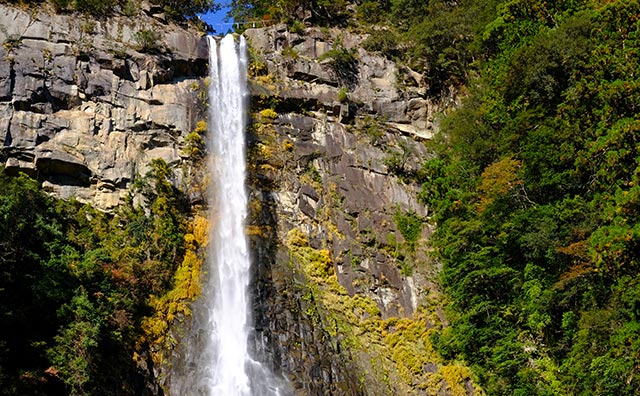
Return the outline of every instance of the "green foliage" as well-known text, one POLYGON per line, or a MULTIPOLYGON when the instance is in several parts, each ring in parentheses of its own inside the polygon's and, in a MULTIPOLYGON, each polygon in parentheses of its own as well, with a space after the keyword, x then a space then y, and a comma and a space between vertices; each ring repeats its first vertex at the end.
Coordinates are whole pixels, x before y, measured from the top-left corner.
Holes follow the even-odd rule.
POLYGON ((395 148, 389 147, 386 151, 386 156, 383 161, 391 173, 395 174, 401 177, 406 177, 410 175, 406 168, 407 162, 414 149, 413 145, 408 141, 400 138, 398 141, 399 150, 395 148))
POLYGON ((379 146, 382 142, 385 132, 384 127, 378 120, 378 119, 369 115, 365 115, 365 117, 360 120, 357 125, 368 138, 369 139, 369 143, 375 146, 379 146))
POLYGON ((316 25, 341 25, 345 24, 349 15, 347 7, 349 0, 232 0, 230 15, 236 20, 250 21, 251 20, 262 20, 272 22, 288 22, 293 23, 292 20, 304 20, 312 23, 316 25))
POLYGON ((156 31, 148 29, 144 29, 134 33, 133 38, 137 45, 137 50, 144 52, 159 52, 161 48, 160 39, 160 35, 156 31))
POLYGON ((196 162, 204 158, 205 151, 205 144, 203 136, 207 130, 207 123, 204 121, 199 121, 197 124, 195 129, 185 137, 184 146, 182 153, 182 155, 186 156, 191 162, 196 162))
POLYGON ((344 103, 348 102, 349 98, 349 92, 347 88, 346 87, 342 87, 338 90, 337 94, 337 98, 339 102, 344 103))
POLYGON ((305 24, 302 21, 295 19, 289 22, 288 26, 291 33, 302 34, 306 28, 305 24))
POLYGON ((399 39, 397 34, 392 29, 380 29, 378 30, 373 30, 369 35, 362 43, 362 47, 366 50, 372 52, 380 52, 388 58, 393 59, 400 55, 399 46, 399 39))
POLYGON ((341 40, 336 40, 331 50, 327 51, 319 57, 319 61, 328 61, 331 67, 340 81, 348 87, 356 84, 358 79, 358 65, 357 52, 354 48, 348 51, 342 44, 341 40))
POLYGON ((402 58, 412 69, 425 73, 430 92, 435 95, 445 93, 450 85, 459 86, 467 81, 475 59, 482 58, 485 54, 480 38, 486 24, 495 17, 496 7, 501 1, 470 0, 461 2, 442 0, 421 1, 417 0, 391 0, 391 17, 401 36, 405 49, 402 54, 402 58))
POLYGON ((85 290, 81 286, 69 304, 64 305, 61 309, 61 313, 68 325, 62 329, 54 339, 56 344, 49 352, 51 361, 70 390, 71 394, 78 395, 90 395, 90 389, 89 385, 93 371, 97 368, 93 366, 99 355, 99 342, 101 319, 85 290))
MULTIPOLYGON (((638 2, 609 2, 516 0, 499 2, 492 20, 483 19, 484 27, 468 22, 460 29, 475 32, 465 51, 483 47, 486 53, 463 106, 443 122, 443 134, 431 144, 438 157, 426 162, 421 173, 425 181, 420 197, 429 206, 438 225, 433 244, 443 265, 442 282, 453 303, 450 308, 451 327, 432 337, 435 347, 448 358, 463 359, 472 365, 490 395, 527 394, 617 395, 633 393, 638 387, 639 347, 632 334, 637 333, 638 260, 639 164, 637 160, 638 110, 638 54, 640 50, 638 2)), ((467 15, 476 5, 472 1, 459 4, 461 15, 467 15)), ((426 12, 432 12, 435 2, 425 2, 426 12)), ((407 6, 418 7, 419 3, 404 2, 407 6)))
POLYGON ((415 250, 415 246, 422 233, 423 225, 423 220, 414 213, 413 212, 403 213, 398 209, 394 216, 395 223, 403 238, 409 247, 411 251, 415 250))
POLYGON ((283 48, 281 52, 281 54, 285 59, 292 60, 298 59, 299 55, 298 51, 292 47, 290 46, 286 46, 288 47, 283 48))
POLYGON ((152 2, 161 6, 164 8, 165 12, 171 16, 178 17, 193 17, 197 15, 217 11, 220 7, 219 3, 213 0, 153 0, 152 2))
POLYGON ((57 11, 77 11, 95 16, 105 16, 113 11, 113 3, 103 0, 53 0, 53 4, 57 11))
MULTIPOLYGON (((138 0, 121 0, 116 2, 105 0, 52 0, 55 9, 59 12, 77 11, 99 17, 103 17, 119 13, 128 16, 134 16, 141 8, 142 1, 138 0)), ((199 14, 216 11, 221 6, 215 0, 189 0, 185 1, 169 0, 154 0, 153 3, 162 6, 167 15, 175 19, 182 19, 195 16, 199 14)))
POLYGON ((132 394, 139 391, 130 374, 135 371, 132 355, 139 338, 139 322, 149 311, 149 294, 161 296, 170 288, 173 275, 184 255, 185 211, 181 194, 170 185, 171 172, 165 163, 159 160, 153 162, 149 174, 138 181, 135 193, 146 200, 147 210, 132 205, 132 199, 111 217, 79 203, 56 200, 39 189, 37 182, 23 175, 13 178, 0 174, 0 233, 0 350, 0 381, 3 389, 13 389, 18 394, 60 394, 95 395, 132 394))
POLYGON ((359 21, 366 23, 375 24, 384 21, 385 17, 389 13, 390 9, 390 4, 388 1, 370 0, 365 0, 358 4, 357 9, 356 16, 359 21))

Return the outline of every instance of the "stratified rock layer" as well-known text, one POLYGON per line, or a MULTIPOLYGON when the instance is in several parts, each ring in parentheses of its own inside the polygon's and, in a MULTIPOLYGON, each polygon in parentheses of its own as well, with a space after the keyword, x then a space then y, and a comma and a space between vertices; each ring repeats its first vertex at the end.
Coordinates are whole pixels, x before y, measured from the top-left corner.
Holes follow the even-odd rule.
MULTIPOLYGON (((197 95, 201 82, 199 78, 206 75, 207 47, 201 36, 178 26, 168 26, 148 15, 140 15, 135 18, 114 17, 104 20, 97 20, 79 15, 53 15, 47 12, 26 11, 0 4, 0 92, 0 141, 2 145, 0 160, 8 173, 24 172, 37 177, 56 194, 64 198, 75 197, 104 210, 110 210, 120 203, 134 175, 146 173, 150 160, 160 158, 174 166, 181 162, 180 145, 200 111, 197 95), (157 32, 157 39, 152 52, 142 53, 139 33, 144 30, 157 32)), ((178 168, 176 184, 183 183, 178 168)))

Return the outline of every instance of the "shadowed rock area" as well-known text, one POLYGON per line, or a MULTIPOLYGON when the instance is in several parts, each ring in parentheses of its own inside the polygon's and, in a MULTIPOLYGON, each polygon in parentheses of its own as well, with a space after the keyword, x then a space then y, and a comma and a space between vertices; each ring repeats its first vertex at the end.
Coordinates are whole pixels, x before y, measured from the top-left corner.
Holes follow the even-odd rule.
POLYGON ((263 360, 273 362, 274 370, 287 375, 297 395, 428 395, 475 394, 468 374, 446 376, 450 369, 430 348, 429 329, 446 325, 435 275, 439 266, 430 259, 426 242, 432 230, 424 225, 430 213, 418 200, 421 163, 430 156, 424 144, 438 128, 437 115, 456 103, 454 96, 431 100, 419 75, 361 47, 364 37, 337 29, 305 29, 304 33, 290 33, 284 25, 245 31, 254 53, 251 79, 253 111, 249 139, 249 160, 252 216, 249 228, 256 262, 255 295, 256 350, 263 360), (327 55, 337 50, 351 54, 348 80, 327 55), (409 230, 412 219, 421 226, 409 230))

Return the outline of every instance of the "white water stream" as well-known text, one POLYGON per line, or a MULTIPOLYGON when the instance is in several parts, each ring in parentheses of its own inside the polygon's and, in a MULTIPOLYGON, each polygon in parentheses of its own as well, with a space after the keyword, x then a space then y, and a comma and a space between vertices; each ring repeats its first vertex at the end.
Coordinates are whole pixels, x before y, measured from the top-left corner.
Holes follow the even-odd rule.
POLYGON ((249 380, 245 367, 249 358, 247 346, 249 333, 247 288, 249 284, 250 262, 244 224, 247 213, 247 195, 245 189, 245 117, 247 97, 246 79, 247 61, 246 43, 242 37, 237 45, 232 35, 227 35, 217 46, 214 38, 210 37, 209 138, 213 192, 210 219, 212 223, 209 256, 218 273, 217 282, 210 286, 215 288, 214 298, 210 305, 211 337, 210 344, 215 350, 215 359, 210 368, 210 387, 212 396, 250 396, 249 380))
POLYGON ((207 268, 209 279, 205 282, 199 303, 196 307, 194 331, 191 337, 185 337, 186 346, 182 362, 173 370, 170 388, 172 396, 279 396, 286 393, 281 379, 276 379, 269 370, 250 356, 249 340, 252 330, 250 315, 251 300, 248 294, 251 264, 245 228, 247 209, 245 146, 245 131, 248 100, 247 79, 247 45, 242 35, 236 40, 233 35, 228 35, 219 41, 212 37, 208 37, 210 52, 209 119, 208 144, 210 155, 211 184, 209 197, 210 211, 209 219, 211 224, 207 268))

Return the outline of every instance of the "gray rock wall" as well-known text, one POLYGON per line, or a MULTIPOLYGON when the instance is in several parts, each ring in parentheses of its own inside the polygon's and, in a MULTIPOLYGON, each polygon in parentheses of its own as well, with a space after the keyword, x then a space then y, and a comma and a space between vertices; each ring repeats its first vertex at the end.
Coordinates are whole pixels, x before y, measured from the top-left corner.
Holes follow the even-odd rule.
POLYGON ((74 197, 104 210, 111 210, 122 200, 130 183, 137 173, 143 175, 152 159, 161 158, 176 168, 176 185, 184 183, 184 176, 179 166, 181 159, 180 146, 185 135, 192 130, 195 119, 203 117, 203 104, 197 93, 202 89, 201 78, 206 75, 207 52, 206 43, 200 35, 177 26, 170 26, 145 14, 131 19, 120 17, 98 20, 79 15, 53 15, 47 11, 24 10, 0 4, 0 134, 0 162, 8 173, 25 172, 37 177, 57 195, 65 198, 74 197), (158 33, 158 40, 152 53, 143 52, 137 35, 142 29, 158 33))
POLYGON ((429 155, 424 143, 438 130, 438 115, 457 103, 455 97, 434 99, 427 96, 427 88, 419 75, 361 47, 364 36, 341 30, 308 28, 301 34, 289 32, 283 25, 246 31, 253 53, 251 85, 253 96, 253 125, 249 134, 250 181, 252 193, 253 248, 257 262, 255 292, 256 349, 273 362, 275 371, 287 374, 297 395, 422 395, 434 387, 442 390, 439 394, 450 394, 441 378, 435 359, 428 362, 435 369, 418 373, 409 380, 398 373, 402 362, 393 360, 386 346, 366 349, 366 342, 383 345, 384 335, 364 329, 366 323, 390 323, 398 317, 425 328, 443 325, 442 311, 437 302, 439 291, 435 281, 438 265, 428 258, 427 240, 433 230, 425 224, 413 250, 398 227, 398 216, 411 216, 426 222, 429 210, 418 201, 420 166, 429 155), (339 302, 324 308, 321 300, 333 301, 338 289, 322 295, 328 284, 317 284, 313 274, 307 274, 295 251, 286 241, 293 230, 299 230, 318 254, 327 250, 339 284, 354 301, 373 301, 380 313, 374 317, 362 312, 330 312, 343 304, 339 302), (342 48, 352 54, 354 61, 350 79, 345 79, 332 63, 329 51, 342 48), (350 316, 352 321, 345 325, 340 318, 350 316), (360 334, 344 334, 345 328, 360 334))
MULTIPOLYGON (((426 220, 428 209, 416 200, 420 187, 412 178, 428 155, 423 143, 437 130, 437 116, 448 104, 428 98, 422 80, 409 70, 400 71, 395 63, 377 54, 366 52, 360 45, 364 37, 340 30, 307 29, 303 34, 290 33, 283 25, 264 29, 250 29, 245 33, 269 77, 256 76, 251 80, 255 97, 273 97, 277 102, 278 117, 272 121, 278 136, 278 146, 291 142, 290 154, 283 160, 273 158, 264 160, 282 171, 277 174, 277 200, 282 240, 290 229, 299 228, 309 236, 314 246, 320 247, 330 239, 332 252, 341 284, 351 293, 365 293, 376 301, 385 317, 411 315, 417 305, 415 285, 411 276, 400 276, 400 263, 391 253, 393 241, 404 242, 394 220, 395 213, 412 213, 426 220), (354 51, 357 62, 357 78, 353 84, 344 83, 323 55, 337 44, 354 51), (338 91, 342 88, 347 90, 349 99, 339 102, 338 91), (315 182, 304 175, 311 169, 318 174, 315 182), (393 157, 401 161, 401 169, 393 168, 393 157), (414 84, 407 86, 401 80, 411 78, 414 84), (330 238, 332 232, 341 237, 330 238)), ((431 230, 425 227, 422 238, 427 238, 431 230)))

